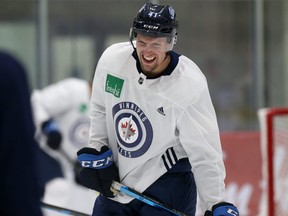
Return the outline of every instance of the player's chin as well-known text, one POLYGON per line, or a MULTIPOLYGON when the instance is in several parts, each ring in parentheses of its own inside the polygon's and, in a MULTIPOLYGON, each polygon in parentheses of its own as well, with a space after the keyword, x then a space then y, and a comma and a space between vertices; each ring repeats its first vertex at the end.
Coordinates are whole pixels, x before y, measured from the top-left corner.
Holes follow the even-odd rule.
POLYGON ((148 74, 149 74, 154 71, 157 67, 157 61, 155 60, 152 62, 150 62, 140 61, 140 64, 143 72, 146 71, 144 72, 148 72, 148 74))
POLYGON ((144 67, 146 66, 142 67, 142 69, 144 73, 145 74, 147 75, 145 76, 149 76, 153 74, 153 67, 146 67, 148 66, 144 67))

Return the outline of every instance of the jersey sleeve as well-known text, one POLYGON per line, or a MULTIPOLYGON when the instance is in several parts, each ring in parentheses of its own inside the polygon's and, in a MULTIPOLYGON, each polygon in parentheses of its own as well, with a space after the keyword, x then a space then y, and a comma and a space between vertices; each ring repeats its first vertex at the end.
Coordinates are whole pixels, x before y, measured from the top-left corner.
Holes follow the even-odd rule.
POLYGON ((106 122, 106 112, 104 94, 104 87, 105 79, 104 75, 103 68, 105 64, 105 52, 104 52, 98 62, 95 72, 92 87, 92 91, 90 103, 90 127, 88 143, 89 146, 98 149, 96 150, 100 150, 102 145, 108 145, 108 136, 106 122))
POLYGON ((79 92, 83 92, 82 89, 83 87, 88 89, 88 82, 83 80, 79 80, 74 78, 69 78, 48 86, 40 90, 33 90, 31 97, 31 102, 33 110, 34 121, 38 131, 39 131, 41 124, 45 121, 49 120, 49 119, 59 115, 67 110, 76 103, 79 98, 84 96, 79 95, 79 92), (81 91, 78 89, 81 88, 81 91))
POLYGON ((218 126, 216 116, 212 103, 206 81, 201 83, 202 84, 194 98, 194 99, 183 111, 178 123, 179 135, 180 142, 182 143, 183 147, 187 154, 192 167, 192 169, 197 186, 201 203, 201 207, 204 211, 211 208, 214 204, 224 200, 225 198, 225 187, 224 183, 225 173, 225 169, 222 157, 222 152, 218 126))

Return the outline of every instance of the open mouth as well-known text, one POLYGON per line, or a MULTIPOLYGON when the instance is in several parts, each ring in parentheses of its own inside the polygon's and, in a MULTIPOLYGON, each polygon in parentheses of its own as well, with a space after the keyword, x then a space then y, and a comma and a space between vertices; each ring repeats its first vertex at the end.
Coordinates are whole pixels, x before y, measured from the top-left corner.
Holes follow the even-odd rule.
POLYGON ((142 58, 144 62, 145 63, 149 64, 155 61, 156 57, 149 57, 142 55, 142 58))

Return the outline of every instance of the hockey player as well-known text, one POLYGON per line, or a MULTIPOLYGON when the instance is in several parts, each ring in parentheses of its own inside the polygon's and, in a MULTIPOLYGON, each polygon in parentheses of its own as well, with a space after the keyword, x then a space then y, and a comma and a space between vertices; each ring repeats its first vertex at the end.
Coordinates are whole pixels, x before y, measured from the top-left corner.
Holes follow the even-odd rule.
POLYGON ((76 162, 76 152, 87 144, 90 121, 88 113, 89 107, 89 103, 91 92, 91 85, 88 81, 76 78, 68 78, 48 86, 42 89, 36 89, 32 92, 31 99, 33 109, 34 119, 36 127, 36 138, 42 150, 39 154, 39 163, 41 163, 43 168, 41 174, 42 179, 45 183, 45 193, 43 198, 44 202, 88 213, 91 213, 94 201, 97 194, 80 185, 77 176, 77 170, 75 166, 76 162))
POLYGON ((81 178, 86 186, 102 193, 95 201, 93 216, 124 215, 163 216, 172 214, 167 211, 152 207, 132 198, 122 194, 114 194, 110 189, 113 180, 119 181, 124 184, 187 215, 195 215, 197 191, 198 191, 202 208, 207 216, 239 216, 238 210, 233 204, 225 202, 225 187, 224 183, 225 173, 218 127, 214 110, 210 97, 205 77, 195 63, 186 57, 178 54, 172 50, 177 38, 177 25, 175 10, 170 6, 146 3, 140 10, 134 19, 132 28, 130 32, 130 42, 115 44, 108 48, 103 54, 98 63, 94 77, 90 107, 91 121, 89 140, 89 146, 78 151, 78 159, 82 165, 81 178), (112 156, 114 161, 109 161, 112 156))

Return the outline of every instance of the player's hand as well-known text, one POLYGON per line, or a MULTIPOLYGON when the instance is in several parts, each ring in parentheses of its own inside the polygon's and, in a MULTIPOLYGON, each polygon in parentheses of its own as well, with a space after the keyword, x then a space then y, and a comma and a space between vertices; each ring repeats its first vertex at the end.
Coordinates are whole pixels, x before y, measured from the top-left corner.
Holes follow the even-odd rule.
POLYGON ((233 204, 225 202, 221 202, 221 203, 216 204, 212 207, 212 211, 207 210, 204 215, 205 216, 238 216, 240 215, 238 209, 233 204))
POLYGON ((103 146, 100 151, 100 152, 93 148, 89 148, 87 147, 83 148, 77 152, 78 160, 81 164, 82 168, 80 172, 80 181, 82 185, 89 188, 97 191, 105 196, 110 197, 114 197, 114 195, 110 188, 112 184, 113 180, 119 181, 119 174, 118 169, 115 165, 112 158, 112 152, 107 146, 103 146))
POLYGON ((46 135, 47 139, 47 145, 54 150, 56 150, 60 148, 60 146, 62 139, 62 135, 58 127, 54 121, 50 120, 48 120, 42 124, 42 130, 45 135, 46 135))

